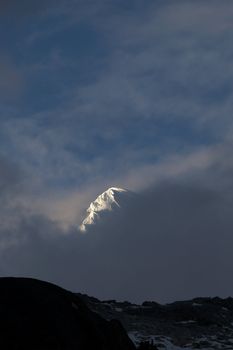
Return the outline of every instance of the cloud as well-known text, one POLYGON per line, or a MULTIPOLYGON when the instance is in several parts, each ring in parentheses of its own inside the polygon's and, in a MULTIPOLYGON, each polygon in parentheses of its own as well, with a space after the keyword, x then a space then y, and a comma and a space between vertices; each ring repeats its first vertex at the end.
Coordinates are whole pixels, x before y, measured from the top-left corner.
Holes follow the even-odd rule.
MULTIPOLYGON (((197 168, 194 173, 191 165, 190 171, 171 173, 170 177, 158 181, 139 193, 137 199, 129 207, 106 220, 85 235, 78 234, 76 226, 70 226, 69 231, 64 232, 60 225, 46 216, 30 212, 21 206, 21 212, 17 210, 17 225, 12 229, 7 230, 8 241, 3 239, 3 230, 1 227, 1 251, 0 258, 2 275, 18 275, 31 276, 52 281, 72 290, 84 292, 103 298, 129 299, 135 301, 150 299, 166 302, 171 300, 189 298, 199 295, 211 296, 215 295, 226 296, 230 295, 232 290, 231 274, 233 266, 231 255, 232 235, 232 166, 233 162, 229 152, 231 147, 219 147, 212 155, 213 160, 197 168)), ((8 214, 9 221, 15 212, 11 210, 8 214)))
POLYGON ((22 73, 15 63, 10 59, 8 55, 4 54, 0 54, 0 73, 1 77, 0 86, 1 99, 2 103, 4 102, 8 102, 17 101, 17 99, 21 96, 24 89, 24 81, 22 73))
POLYGON ((16 165, 9 162, 6 157, 1 155, 0 158, 0 188, 1 194, 12 191, 13 193, 15 190, 15 186, 19 185, 20 179, 20 172, 16 165))
MULTIPOLYGON (((232 161, 232 55, 231 36, 233 7, 230 2, 206 1, 149 2, 145 5, 136 0, 134 7, 114 5, 111 1, 92 2, 73 1, 68 4, 64 2, 45 11, 44 5, 37 9, 32 2, 15 2, 0 3, 4 16, 18 15, 22 18, 43 12, 36 20, 37 25, 29 30, 35 55, 29 54, 20 60, 21 74, 18 70, 19 60, 0 59, 1 91, 5 99, 18 94, 22 89, 22 74, 26 81, 28 96, 24 103, 30 105, 14 113, 1 113, 1 150, 4 155, 0 160, 0 220, 0 255, 1 275, 28 275, 52 281, 74 290, 86 292, 104 298, 127 298, 131 300, 155 299, 164 301, 200 295, 231 294, 232 284, 228 276, 232 271, 231 253, 232 161), (76 229, 84 209, 97 194, 113 184, 139 191, 142 199, 116 218, 110 220, 86 236, 80 236, 76 229), (68 58, 66 44, 83 31, 90 34, 82 46, 68 58), (55 101, 51 101, 53 96, 39 84, 46 74, 46 83, 52 83, 55 101), (47 35, 46 21, 56 29, 47 35), (72 25, 66 33, 67 20, 72 20, 72 25), (50 77, 51 72, 60 79, 55 81, 50 77), (56 37, 61 28, 64 38, 56 37), (35 96, 39 108, 33 106, 35 96), (41 102, 49 100, 49 107, 41 102), (37 59, 37 51, 43 58, 37 59), (84 54, 82 62, 79 53, 84 54)), ((19 32, 19 49, 22 54, 24 38, 19 32)))
POLYGON ((86 86, 78 87, 75 101, 76 113, 83 118, 92 118, 108 125, 112 123, 121 132, 121 124, 129 128, 140 119, 148 123, 160 123, 166 121, 171 124, 180 120, 185 124, 191 124, 193 128, 197 127, 199 131, 211 128, 213 134, 219 133, 221 128, 225 132, 232 123, 230 117, 230 102, 232 98, 232 78, 231 49, 229 45, 229 26, 231 26, 230 15, 233 10, 232 4, 213 2, 210 7, 208 2, 180 2, 175 4, 170 2, 162 7, 152 3, 141 11, 121 13, 116 15, 111 14, 109 21, 102 21, 103 24, 95 23, 97 30, 107 35, 110 53, 106 61, 105 68, 99 77, 86 86), (225 128, 222 122, 223 118, 225 122, 225 128))
POLYGON ((56 2, 52 0, 47 1, 49 2, 43 0, 39 2, 33 2, 29 0, 24 0, 20 1, 20 3, 16 0, 1 0, 0 3, 0 15, 3 16, 12 16, 18 18, 22 16, 30 15, 34 15, 37 14, 46 8, 50 3, 51 6, 51 4, 55 5, 56 2))
MULTIPOLYGON (((101 181, 101 177, 111 179, 115 176, 122 176, 131 169, 154 166, 157 161, 179 152, 192 152, 198 145, 203 146, 225 141, 232 133, 231 103, 232 97, 232 55, 229 35, 230 17, 232 6, 228 1, 220 4, 214 1, 210 7, 207 2, 181 1, 164 3, 151 1, 142 6, 139 1, 133 8, 104 1, 96 3, 92 2, 73 1, 69 4, 62 3, 57 6, 51 6, 51 17, 60 10, 59 21, 53 24, 58 26, 68 18, 72 18, 73 34, 88 31, 94 43, 90 54, 86 53, 90 64, 84 65, 74 52, 68 58, 64 42, 51 36, 34 48, 44 52, 43 59, 37 61, 29 55, 24 67, 27 83, 27 92, 33 92, 26 101, 29 105, 34 98, 40 109, 33 112, 20 112, 4 124, 3 128, 8 140, 3 146, 24 163, 21 167, 27 167, 32 177, 38 177, 45 187, 70 183, 76 187, 101 181), (38 90, 41 77, 56 88, 52 91, 38 90), (56 99, 48 109, 43 105, 55 95, 56 99), (47 39, 51 46, 51 50, 42 51, 47 39), (72 79, 68 74, 62 67, 70 68, 72 79), (59 76, 59 81, 53 81, 54 76, 59 76), (215 25, 210 26, 214 18, 215 25), (186 20, 193 16, 194 20, 186 20)), ((67 34, 62 24, 63 36, 72 41, 72 29, 67 34)))

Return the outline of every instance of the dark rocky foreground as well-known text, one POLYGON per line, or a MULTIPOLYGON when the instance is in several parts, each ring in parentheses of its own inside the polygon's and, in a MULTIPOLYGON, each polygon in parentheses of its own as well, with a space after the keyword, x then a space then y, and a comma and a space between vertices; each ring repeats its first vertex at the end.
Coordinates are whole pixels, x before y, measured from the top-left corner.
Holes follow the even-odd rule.
POLYGON ((97 299, 85 296, 81 296, 87 303, 91 309, 98 313, 107 320, 117 319, 121 322, 137 346, 142 341, 149 341, 154 343, 153 349, 165 350, 198 349, 212 350, 215 349, 224 349, 233 350, 233 298, 222 299, 217 297, 215 298, 196 298, 192 300, 176 302, 170 304, 162 305, 155 302, 145 302, 141 305, 137 305, 126 302, 117 302, 113 300, 101 302, 97 299))
POLYGON ((80 297, 74 294, 52 284, 32 279, 20 278, 0 278, 0 349, 9 350, 61 350, 65 349, 70 350, 134 350, 135 348, 121 325, 118 321, 107 321, 97 314, 91 311, 85 304, 80 297))
POLYGON ((137 347, 140 343, 140 350, 179 350, 184 349, 188 350, 201 349, 205 350, 224 349, 233 350, 233 298, 222 299, 218 298, 196 298, 192 300, 176 302, 170 304, 162 305, 155 302, 145 302, 141 305, 132 304, 128 302, 118 302, 113 300, 103 301, 84 295, 72 293, 52 284, 32 279, 22 278, 0 278, 0 349, 9 350, 64 350, 135 350, 135 347, 128 337, 126 331, 137 347))

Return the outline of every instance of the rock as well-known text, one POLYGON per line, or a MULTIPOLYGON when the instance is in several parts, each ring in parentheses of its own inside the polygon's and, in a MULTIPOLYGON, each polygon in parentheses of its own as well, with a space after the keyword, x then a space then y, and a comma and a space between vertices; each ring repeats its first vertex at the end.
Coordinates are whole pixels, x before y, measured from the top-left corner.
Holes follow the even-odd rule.
POLYGON ((55 285, 37 280, 25 278, 0 278, 0 348, 7 350, 48 350, 74 350, 135 350, 134 346, 121 325, 119 321, 106 321, 100 316, 90 310, 78 296, 55 285))
POLYGON ((143 349, 156 349, 156 347, 160 349, 186 348, 193 349, 209 349, 214 350, 220 349, 233 350, 233 298, 229 297, 225 299, 217 297, 200 297, 191 300, 179 301, 168 304, 159 304, 153 301, 146 301, 141 305, 118 302, 111 304, 107 309, 104 302, 99 301, 94 303, 87 299, 86 300, 91 309, 98 313, 105 318, 109 320, 112 318, 119 319, 135 344, 143 349), (117 312, 116 306, 121 309, 121 312, 117 312))

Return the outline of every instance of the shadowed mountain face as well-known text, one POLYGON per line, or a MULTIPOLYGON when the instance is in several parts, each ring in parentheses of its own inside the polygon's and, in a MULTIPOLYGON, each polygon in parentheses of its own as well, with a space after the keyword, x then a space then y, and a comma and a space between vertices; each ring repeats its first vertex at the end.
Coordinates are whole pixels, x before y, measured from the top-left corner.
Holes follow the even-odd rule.
POLYGON ((13 349, 54 350, 72 349, 81 350, 93 349, 98 350, 135 350, 134 346, 118 321, 107 321, 95 313, 89 310, 83 301, 77 296, 70 292, 49 283, 27 278, 0 278, 0 348, 9 350, 13 349))

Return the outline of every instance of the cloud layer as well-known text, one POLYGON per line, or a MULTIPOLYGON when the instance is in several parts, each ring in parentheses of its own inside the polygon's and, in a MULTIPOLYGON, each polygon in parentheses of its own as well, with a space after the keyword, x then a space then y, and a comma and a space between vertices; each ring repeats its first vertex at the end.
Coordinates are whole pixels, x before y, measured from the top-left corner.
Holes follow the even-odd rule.
POLYGON ((50 280, 77 291, 83 291, 100 297, 139 300, 149 298, 163 301, 200 295, 232 295, 232 285, 229 277, 233 268, 230 250, 232 226, 231 212, 232 202, 232 79, 233 72, 231 39, 233 6, 230 1, 148 1, 143 3, 139 1, 88 1, 74 0, 67 2, 61 0, 41 2, 36 6, 29 1, 0 2, 1 17, 2 49, 0 56, 0 103, 1 120, 0 137, 1 142, 0 163, 0 257, 1 275, 28 275, 50 280), (110 186, 126 187, 139 193, 140 201, 85 236, 79 235, 77 228, 85 209, 96 196, 110 186))
MULTIPOLYGON (((36 215, 27 211, 21 207, 21 212, 11 206, 7 214, 13 221, 14 229, 1 230, 1 253, 0 258, 2 275, 17 275, 32 276, 55 282, 67 288, 91 294, 101 298, 127 299, 139 302, 149 299, 165 302, 197 296, 231 295, 233 287, 230 277, 233 267, 231 255, 233 221, 232 216, 232 157, 229 157, 229 148, 221 148, 214 152, 215 157, 211 164, 195 171, 191 168, 177 175, 169 177, 165 180, 161 178, 157 183, 140 192, 128 207, 110 217, 92 229, 85 235, 79 233, 76 226, 70 226, 69 230, 63 231, 59 225, 44 215, 36 215)), ((6 212, 0 212, 6 218, 6 212)), ((14 198, 7 203, 14 203, 14 198)))

